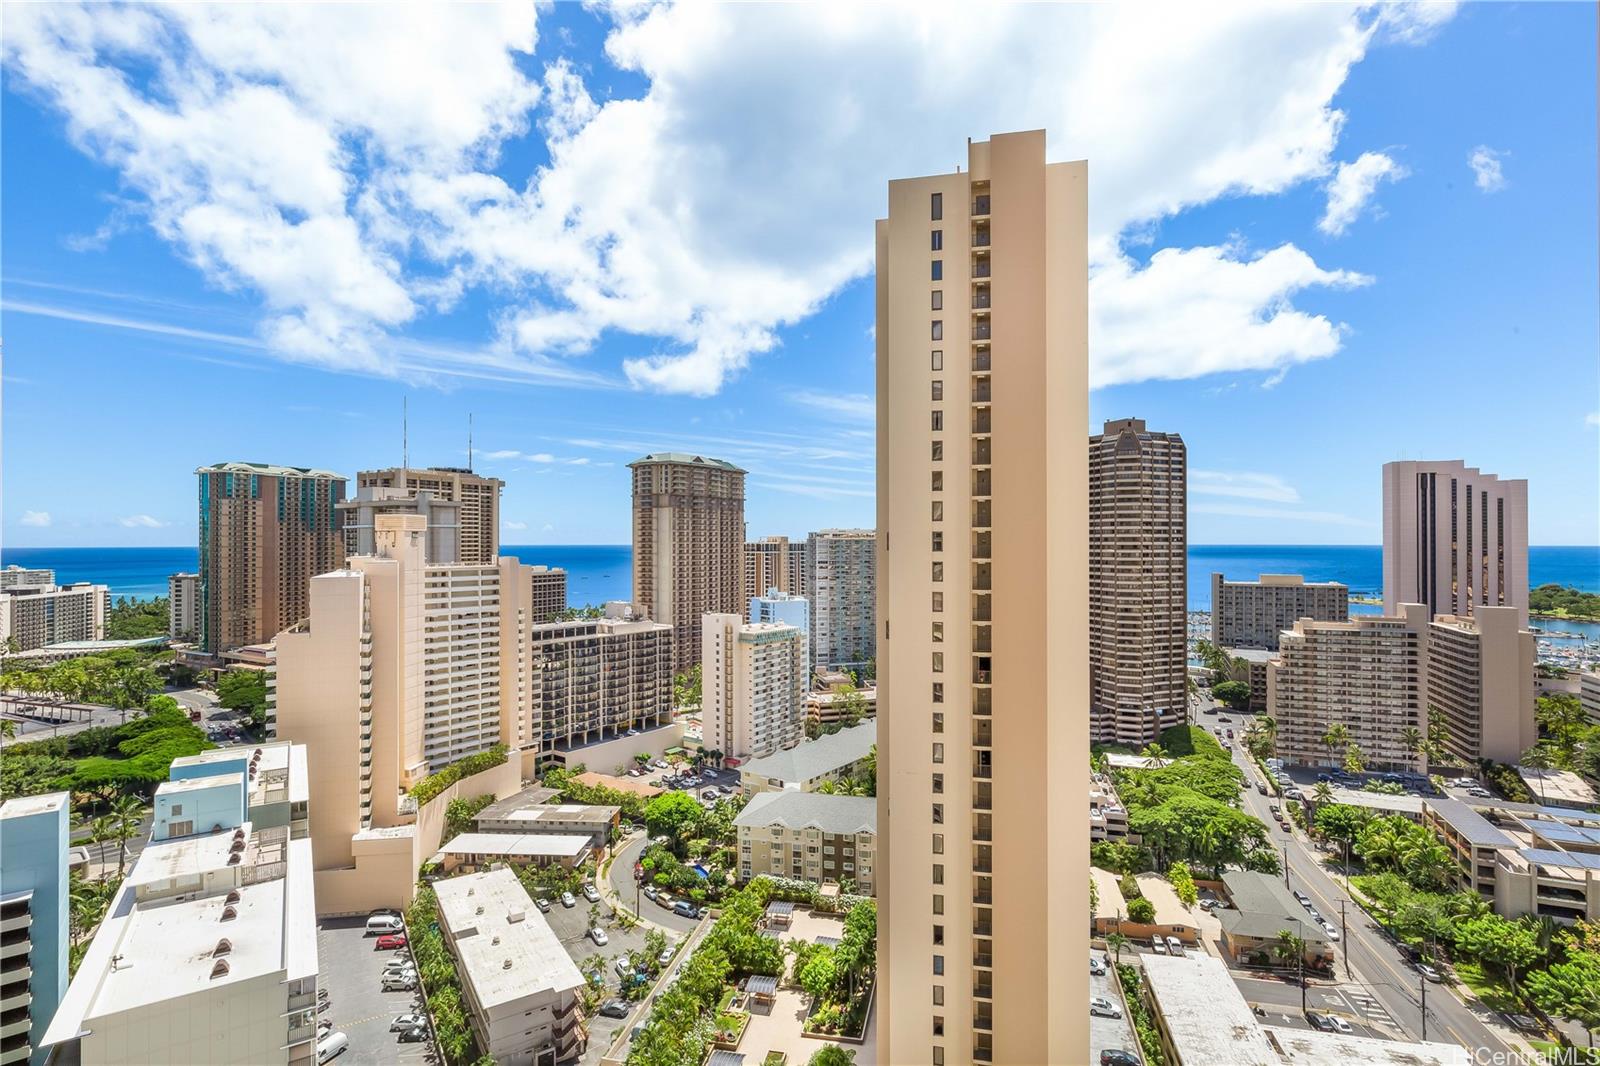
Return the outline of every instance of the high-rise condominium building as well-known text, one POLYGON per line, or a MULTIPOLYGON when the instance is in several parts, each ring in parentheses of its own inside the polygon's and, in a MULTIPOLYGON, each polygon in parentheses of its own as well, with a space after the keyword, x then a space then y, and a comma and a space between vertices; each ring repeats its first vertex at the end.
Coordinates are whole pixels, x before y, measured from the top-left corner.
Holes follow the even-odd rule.
POLYGON ((378 516, 375 555, 350 558, 347 567, 312 578, 308 620, 276 635, 276 674, 271 691, 278 736, 307 746, 319 814, 311 830, 319 885, 334 897, 370 832, 399 825, 409 811, 404 793, 425 775, 502 742, 514 751, 538 744, 527 710, 531 582, 523 565, 508 557, 492 565, 429 566, 425 561, 426 519, 416 514, 378 516))
POLYGON ((69 980, 68 956, 70 903, 68 861, 70 842, 70 793, 64 792, 7 799, 0 807, 0 929, 5 930, 0 953, 0 1032, 0 1063, 41 1065, 48 1055, 42 1044, 46 1029, 66 993, 69 980))
POLYGON ((1162 730, 1187 720, 1186 447, 1178 434, 1150 431, 1140 419, 1106 421, 1104 431, 1089 440, 1090 622, 1090 698, 1092 725, 1096 740, 1141 746, 1154 741, 1162 730))
POLYGON ((879 834, 876 877, 879 911, 878 1061, 888 1063, 1081 1063, 1089 1061, 1086 973, 1078 963, 1087 949, 1085 861, 1090 841, 1079 776, 1062 768, 1083 766, 1088 758, 1087 287, 1087 164, 1045 162, 1045 134, 1035 130, 970 144, 965 169, 889 183, 888 218, 877 223, 877 620, 879 834))
POLYGON ((655 453, 631 462, 633 511, 633 599, 651 619, 671 625, 674 631, 674 669, 681 674, 696 663, 701 650, 701 618, 707 613, 740 613, 744 607, 744 470, 722 460, 681 453, 655 453))
POLYGON ((859 529, 828 529, 809 534, 808 549, 812 564, 812 667, 819 672, 837 668, 861 670, 877 657, 876 600, 877 546, 875 531, 859 529))
POLYGON ((799 743, 804 737, 804 702, 808 679, 805 634, 795 626, 779 623, 747 623, 737 614, 708 613, 703 620, 702 687, 702 723, 704 747, 721 752, 725 758, 741 760, 766 756, 799 743))
POLYGON ((630 730, 646 731, 670 724, 672 720, 672 627, 630 614, 623 605, 608 605, 607 617, 543 623, 529 627, 530 718, 542 756, 555 758, 580 747, 625 737, 630 730))
POLYGON ((1415 744, 1426 738, 1427 609, 1410 603, 1396 616, 1357 616, 1345 622, 1298 621, 1280 636, 1278 657, 1268 666, 1268 710, 1276 722, 1277 754, 1290 764, 1344 766, 1352 744, 1365 768, 1389 770, 1416 770, 1422 765, 1415 744))
POLYGON ((27 568, 14 564, 0 570, 0 591, 29 586, 50 586, 56 583, 55 570, 46 568, 27 568))
POLYGON ((173 762, 172 777, 155 791, 152 836, 118 890, 45 1036, 55 1060, 92 1066, 143 1063, 278 1063, 310 1066, 317 1061, 318 994, 317 902, 313 882, 305 751, 286 743, 215 750, 173 762))
POLYGON ((744 587, 746 600, 761 595, 768 589, 776 589, 787 595, 809 597, 812 569, 808 542, 791 542, 787 536, 769 536, 745 544, 745 570, 744 587))
POLYGON ((356 497, 340 502, 339 509, 347 556, 368 555, 375 553, 375 519, 380 514, 416 514, 424 517, 426 522, 425 559, 431 565, 449 565, 461 562, 461 504, 454 500, 441 499, 431 490, 413 490, 394 485, 358 484, 356 497))
POLYGON ((1479 605, 1516 607, 1520 628, 1528 623, 1528 481, 1502 479, 1455 461, 1396 461, 1383 467, 1383 593, 1385 614, 1395 614, 1399 603, 1423 603, 1432 615, 1447 614, 1465 618, 1479 605))
POLYGON ((437 563, 456 562, 471 565, 494 565, 499 553, 500 499, 504 483, 498 479, 478 475, 468 469, 445 467, 412 468, 401 467, 359 472, 356 476, 357 502, 365 490, 397 490, 405 497, 417 497, 426 492, 430 499, 427 511, 419 507, 416 512, 430 515, 430 535, 434 521, 445 522, 449 511, 441 505, 455 504, 459 558, 455 559, 429 559, 437 563))
POLYGON ((322 470, 230 461, 199 469, 199 641, 203 652, 215 655, 241 646, 260 643, 307 616, 310 578, 341 566, 345 556, 337 509, 345 490, 345 476, 322 470))
POLYGON ((1231 581, 1214 572, 1211 576, 1211 642, 1219 647, 1230 648, 1277 650, 1280 633, 1302 618, 1324 621, 1344 621, 1348 619, 1348 586, 1338 582, 1306 582, 1301 575, 1262 574, 1258 581, 1231 581))
POLYGON ((176 640, 193 640, 198 633, 200 609, 199 596, 199 573, 178 573, 169 576, 169 635, 176 640))
POLYGON ((528 568, 532 589, 532 621, 537 622, 548 622, 557 620, 567 609, 567 573, 564 569, 535 565, 528 568))
POLYGON ((28 651, 64 642, 103 640, 110 609, 110 594, 107 586, 82 582, 64 586, 48 585, 20 585, 0 593, 0 647, 13 640, 17 651, 28 651))
POLYGON ((765 593, 751 598, 749 602, 748 622, 774 622, 793 625, 809 637, 810 629, 810 604, 805 597, 783 593, 775 588, 769 588, 765 593))
POLYGON ((1582 670, 1579 677, 1579 690, 1580 706, 1592 724, 1600 725, 1600 667, 1582 670))
POLYGON ((1445 723, 1445 747, 1468 766, 1483 758, 1514 765, 1538 739, 1535 715, 1535 687, 1536 637, 1518 623, 1518 611, 1512 607, 1479 606, 1470 618, 1438 616, 1427 627, 1426 707, 1431 725, 1436 715, 1445 723))

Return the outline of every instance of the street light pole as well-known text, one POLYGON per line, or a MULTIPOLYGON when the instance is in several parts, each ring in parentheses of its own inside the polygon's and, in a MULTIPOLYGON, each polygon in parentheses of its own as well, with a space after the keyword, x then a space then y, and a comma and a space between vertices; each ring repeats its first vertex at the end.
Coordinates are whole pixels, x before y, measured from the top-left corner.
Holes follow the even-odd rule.
POLYGON ((1290 884, 1289 877, 1289 869, 1288 846, 1287 842, 1282 845, 1285 886, 1288 888, 1290 884))
POLYGON ((1351 977, 1350 968, 1350 946, 1345 905, 1347 901, 1341 897, 1339 901, 1341 921, 1341 934, 1343 941, 1343 955, 1347 979, 1351 977))

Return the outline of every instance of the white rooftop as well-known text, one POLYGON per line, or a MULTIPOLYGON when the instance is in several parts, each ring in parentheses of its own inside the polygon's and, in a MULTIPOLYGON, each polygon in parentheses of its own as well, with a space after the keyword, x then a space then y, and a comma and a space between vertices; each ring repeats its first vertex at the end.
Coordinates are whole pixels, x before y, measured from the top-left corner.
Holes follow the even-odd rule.
POLYGON ((1528 767, 1519 765, 1515 768, 1529 790, 1541 803, 1582 808, 1593 806, 1596 802, 1596 790, 1579 775, 1571 771, 1528 767))
POLYGON ((1147 955, 1143 957, 1145 979, 1158 1004, 1166 1028, 1184 1066, 1282 1066, 1282 1061, 1222 962, 1212 957, 1147 955))
POLYGON ((459 835, 441 847, 440 854, 501 855, 511 857, 576 857, 591 847, 591 837, 583 834, 525 834, 470 832, 459 835))
POLYGON ((1348 1066, 1354 1062, 1373 1066, 1467 1066, 1474 1061, 1467 1049, 1457 1045, 1433 1042, 1423 1043, 1383 1040, 1336 1033, 1268 1026, 1263 1029, 1282 1052, 1282 1062, 1294 1066, 1348 1066))
POLYGON ((435 882, 441 924, 449 931, 466 981, 470 983, 472 996, 484 1011, 543 992, 575 990, 584 986, 584 979, 512 871, 505 868, 435 882))
POLYGON ((70 794, 66 792, 59 792, 6 799, 0 806, 0 818, 26 817, 60 811, 70 801, 70 794))

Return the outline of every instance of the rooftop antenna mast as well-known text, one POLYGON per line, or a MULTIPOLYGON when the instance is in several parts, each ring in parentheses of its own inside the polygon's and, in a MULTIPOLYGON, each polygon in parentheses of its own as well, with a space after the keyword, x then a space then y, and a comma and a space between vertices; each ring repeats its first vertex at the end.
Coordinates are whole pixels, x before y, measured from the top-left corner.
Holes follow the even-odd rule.
POLYGON ((469 436, 468 459, 468 471, 471 472, 473 467, 473 415, 469 411, 469 436))
POLYGON ((402 430, 402 450, 403 454, 402 469, 409 469, 408 432, 408 397, 403 395, 402 430))

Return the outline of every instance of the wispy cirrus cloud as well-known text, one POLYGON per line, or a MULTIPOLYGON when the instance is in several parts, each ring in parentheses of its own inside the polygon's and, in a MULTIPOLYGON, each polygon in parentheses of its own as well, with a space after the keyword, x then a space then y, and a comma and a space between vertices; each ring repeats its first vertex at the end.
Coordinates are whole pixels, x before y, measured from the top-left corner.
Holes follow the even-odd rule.
POLYGON ((25 510, 19 519, 19 525, 38 528, 50 527, 53 521, 50 512, 46 511, 25 510))
POLYGON ((117 523, 126 528, 145 528, 152 529, 168 527, 170 523, 147 514, 140 513, 119 518, 117 523))
POLYGON ((865 394, 831 393, 812 390, 796 390, 787 395, 790 401, 814 413, 851 422, 875 422, 876 406, 874 397, 865 394))
POLYGON ((1294 487, 1278 475, 1247 471, 1217 471, 1201 469, 1190 469, 1187 489, 1191 495, 1209 495, 1285 503, 1300 503, 1300 495, 1294 487))
POLYGON ((1243 504, 1205 502, 1188 505, 1189 514, 1203 514, 1260 519, 1295 523, 1299 522, 1368 528, 1376 528, 1379 524, 1373 520, 1360 518, 1337 512, 1280 508, 1243 504))

